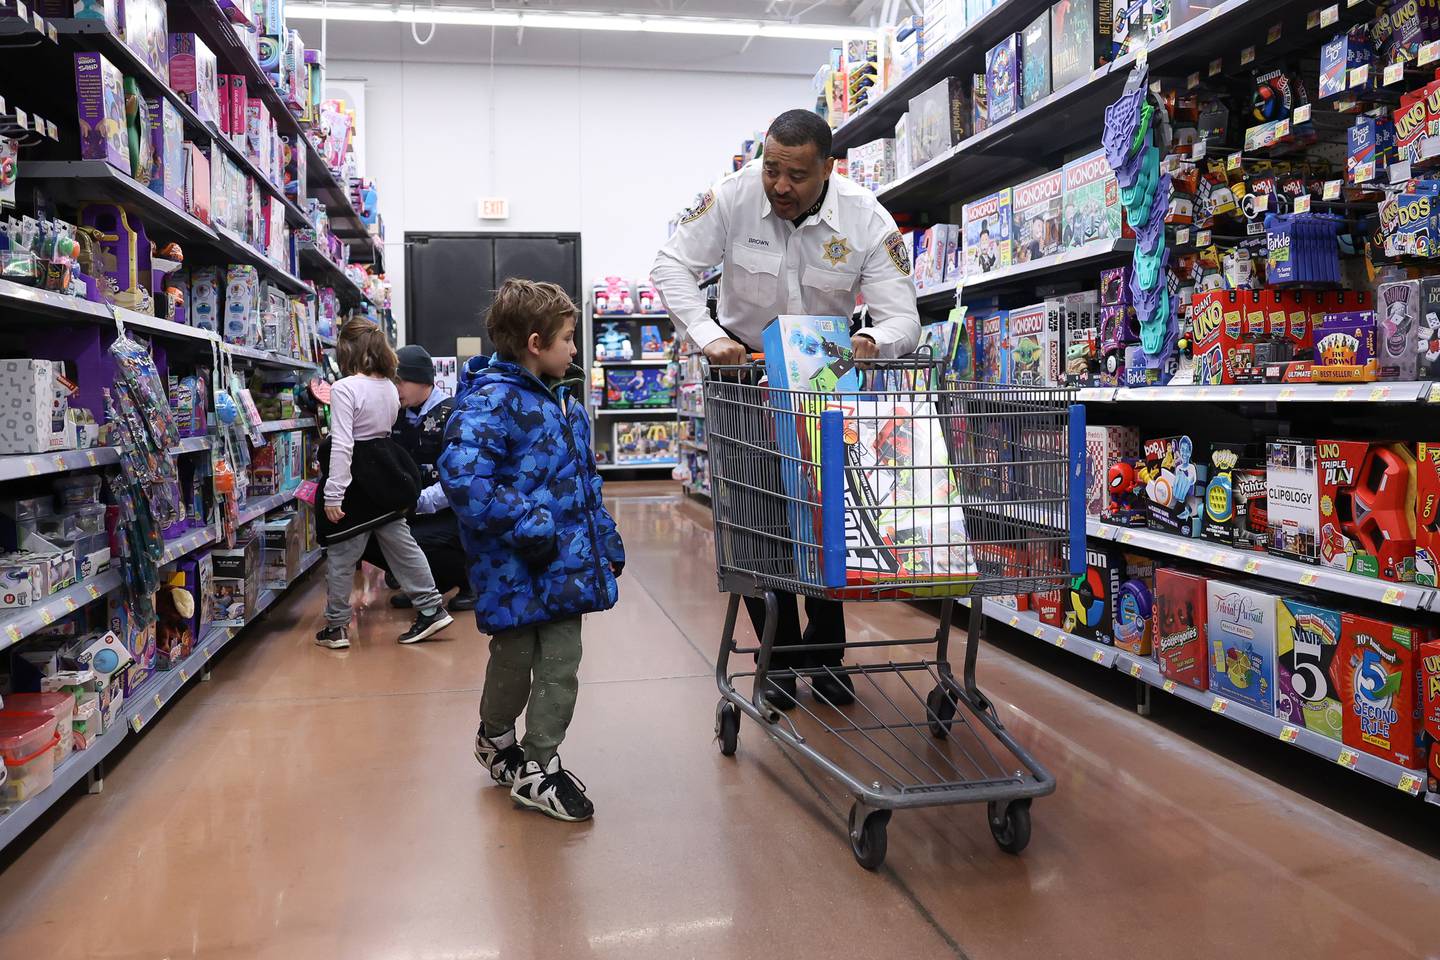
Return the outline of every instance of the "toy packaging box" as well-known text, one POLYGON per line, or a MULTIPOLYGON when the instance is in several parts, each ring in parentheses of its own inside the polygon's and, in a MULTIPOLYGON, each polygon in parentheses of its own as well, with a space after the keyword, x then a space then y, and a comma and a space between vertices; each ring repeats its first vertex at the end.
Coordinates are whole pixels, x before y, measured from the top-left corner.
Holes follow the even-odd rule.
POLYGON ((1277 687, 1275 697, 1275 717, 1339 741, 1343 736, 1342 707, 1335 681, 1335 658, 1342 632, 1341 612, 1298 599, 1283 597, 1277 608, 1277 687))
POLYGON ((913 170, 910 158, 909 133, 909 119, 908 112, 901 116, 894 129, 894 147, 895 179, 902 179, 910 175, 913 170))
POLYGON ((1007 341, 1009 345, 1010 357, 1008 382, 1018 385, 1031 386, 1053 385, 1050 372, 1059 368, 1058 332, 1050 329, 1048 312, 1044 304, 1009 310, 1007 341))
POLYGON ((1008 330, 1008 311, 999 310, 982 314, 978 318, 980 332, 977 343, 977 368, 984 382, 1001 384, 1009 382, 1012 355, 1007 346, 1008 330))
POLYGON ((846 174, 852 181, 873 191, 880 189, 897 178, 896 155, 896 141, 891 138, 874 140, 851 148, 847 151, 847 167, 846 174))
POLYGON ((1382 284, 1376 290, 1376 312, 1377 328, 1375 342, 1378 359, 1378 378, 1382 380, 1397 380, 1408 381, 1416 379, 1419 357, 1416 347, 1421 311, 1421 281, 1412 280, 1382 284))
POLYGON ((1113 26, 1111 0, 1063 0, 1050 7, 1051 68, 1053 89, 1060 90, 1083 77, 1087 77, 1096 67, 1110 59, 1113 26))
POLYGON ((1187 435, 1146 440, 1142 446, 1144 473, 1141 478, 1147 507, 1146 522, 1151 529, 1182 536, 1199 537, 1204 513, 1203 496, 1208 476, 1208 466, 1194 462, 1194 441, 1187 435))
POLYGON ((1210 580, 1207 585, 1207 623, 1210 663, 1210 691, 1248 705, 1268 715, 1274 714, 1277 610, 1277 594, 1218 580, 1210 580))
POLYGON ((1376 351, 1376 319, 1372 310, 1325 313, 1315 328, 1315 360, 1311 377, 1317 382, 1369 382, 1375 380, 1378 372, 1378 363, 1376 351))
POLYGON ((1086 483, 1085 492, 1087 516, 1101 518, 1106 517, 1109 500, 1108 481, 1111 466, 1121 460, 1138 458, 1140 451, 1138 428, 1131 426, 1106 426, 1086 425, 1086 483))
POLYGON ((965 204, 962 209, 964 277, 978 276, 1008 267, 1012 264, 1012 196, 1011 189, 1007 188, 965 204))
POLYGON ((169 37, 170 50, 169 71, 169 84, 176 92, 181 93, 202 120, 218 124, 220 120, 218 63, 215 55, 195 33, 171 33, 169 37))
POLYGON ((672 421, 634 421, 615 424, 613 434, 613 464, 652 464, 671 463, 677 461, 676 423, 672 421))
POLYGON ((1274 554, 1311 563, 1319 563, 1319 532, 1320 528, 1318 459, 1316 445, 1310 441, 1286 439, 1270 441, 1267 445, 1266 464, 1266 511, 1269 523, 1269 551, 1274 554))
POLYGON ((906 120, 908 128, 908 144, 912 171, 944 153, 969 136, 969 103, 959 77, 948 77, 910 100, 906 120))
POLYGON ((1430 640, 1420 645, 1422 692, 1422 722, 1423 738, 1427 760, 1427 788, 1431 793, 1440 792, 1440 641, 1430 640))
MULTIPOLYGON (((1124 557, 1116 546, 1108 544, 1099 544, 1086 547, 1086 570, 1072 578, 1064 599, 1065 609, 1062 627, 1067 632, 1088 640, 1108 645, 1113 644, 1114 606, 1121 585, 1125 562, 1124 557)), ((1062 552, 1068 569, 1068 549, 1062 548, 1062 552)))
POLYGON ((1250 444, 1215 443, 1210 446, 1210 478, 1206 486, 1203 537, 1238 549, 1264 550, 1269 540, 1268 516, 1266 510, 1266 473, 1263 452, 1258 446, 1250 444))
POLYGON ((1122 208, 1117 181, 1102 148, 1068 162, 1062 169, 1063 185, 1063 230, 1062 243, 1065 248, 1073 248, 1098 240, 1119 238, 1123 231, 1122 208))
POLYGON ((69 388, 62 383, 60 366, 51 360, 8 359, 0 361, 0 395, 3 399, 4 416, 0 418, 0 454, 16 454, 39 453, 64 449, 65 443, 69 388))
POLYGON ((1206 577, 1173 568, 1159 568, 1155 572, 1153 647, 1160 674, 1165 678, 1205 692, 1209 687, 1209 671, 1207 625, 1208 599, 1206 577))
POLYGON ((127 175, 131 174, 128 131, 122 73, 100 53, 76 52, 74 57, 82 159, 102 159, 127 175))
POLYGON ((1415 580, 1417 584, 1433 587, 1440 584, 1440 444, 1421 442, 1416 446, 1416 519, 1415 580))
POLYGON ((1062 339, 1063 364, 1061 384, 1075 386, 1100 385, 1101 376, 1100 359, 1100 332, 1099 327, 1101 316, 1097 293, 1092 290, 1048 298, 1045 306, 1056 316, 1062 339))
POLYGON ((667 383, 667 371, 661 368, 647 367, 606 371, 606 407, 619 409, 674 406, 675 400, 673 386, 667 383))
POLYGON ((1125 553, 1123 578, 1117 593, 1114 608, 1113 642, 1115 647, 1135 655, 1149 657, 1152 651, 1154 620, 1153 614, 1156 568, 1153 558, 1140 554, 1125 553))
POLYGON ((182 119, 172 103, 162 96, 147 99, 149 115, 152 152, 155 160, 148 187, 180 209, 185 204, 184 185, 186 154, 182 119))
POLYGON ((1012 260, 1017 263, 1030 262, 1059 252, 1062 247, 1063 221, 1063 171, 1058 170, 1012 187, 1012 260))
POLYGON ((1422 307, 1416 339, 1417 350, 1416 379, 1424 381, 1440 380, 1440 278, 1432 277, 1421 280, 1422 298, 1422 307))
POLYGON ((1422 766, 1420 747, 1422 698, 1420 646, 1435 639, 1428 631, 1395 624, 1348 611, 1342 614, 1341 640, 1336 655, 1338 693, 1343 709, 1343 741, 1346 745, 1414 770, 1422 766))
POLYGON ((988 117, 988 122, 991 127, 1022 110, 1021 87, 1023 65, 1021 61, 1023 54, 1020 34, 1013 34, 1004 38, 987 52, 985 70, 988 117))
POLYGON ((1415 575, 1416 459, 1405 444, 1320 440, 1316 444, 1319 474, 1320 563, 1325 566, 1395 582, 1413 582, 1415 575))
POLYGON ((1021 32, 1021 105, 1026 108, 1049 95, 1052 89, 1051 66, 1051 46, 1052 42, 1050 25, 1051 15, 1049 10, 1045 10, 1021 32))

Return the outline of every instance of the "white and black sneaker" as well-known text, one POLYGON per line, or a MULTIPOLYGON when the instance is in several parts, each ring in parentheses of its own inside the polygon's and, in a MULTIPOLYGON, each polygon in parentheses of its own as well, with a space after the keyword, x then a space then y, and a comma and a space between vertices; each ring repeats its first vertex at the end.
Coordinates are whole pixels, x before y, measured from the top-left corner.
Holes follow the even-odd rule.
POLYGON ((548 766, 542 769, 536 761, 526 761, 517 774, 511 792, 512 799, 518 805, 539 811, 555 819, 572 822, 588 820, 593 816, 593 804, 585 797, 585 785, 570 772, 562 768, 558 755, 552 758, 548 766))
POLYGON ((514 727, 493 738, 488 736, 482 723, 476 735, 475 748, 476 759, 488 770, 495 783, 501 785, 510 785, 514 783, 517 773, 524 764, 524 752, 517 742, 514 727))
POLYGON ((329 626, 316 633, 314 642, 318 645, 330 649, 349 649, 350 643, 347 627, 341 624, 340 626, 329 626))
POLYGON ((453 618, 443 606, 438 606, 429 616, 423 612, 418 613, 415 620, 410 628, 397 639, 400 644, 409 644, 423 641, 453 623, 453 618))

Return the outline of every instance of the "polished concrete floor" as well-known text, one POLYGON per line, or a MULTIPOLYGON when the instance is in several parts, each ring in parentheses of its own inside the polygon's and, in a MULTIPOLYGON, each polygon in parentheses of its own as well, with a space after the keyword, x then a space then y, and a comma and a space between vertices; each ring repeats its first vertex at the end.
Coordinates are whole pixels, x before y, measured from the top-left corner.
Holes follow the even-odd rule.
MULTIPOLYGON (((998 851, 978 808, 952 807, 895 815, 886 867, 872 875, 855 865, 843 832, 849 800, 834 782, 783 752, 746 719, 735 759, 721 758, 713 742, 714 660, 725 604, 715 590, 708 511, 671 494, 669 485, 615 486, 611 493, 631 557, 617 610, 588 619, 579 711, 562 755, 587 784, 598 813, 592 824, 569 826, 515 810, 470 755, 486 646, 470 622, 450 629, 442 641, 401 648, 392 641, 404 625, 374 578, 363 581, 356 646, 340 653, 312 646, 324 596, 317 576, 279 604, 113 766, 101 796, 78 796, 4 861, 0 881, 0 959, 145 958, 412 960, 623 958, 1020 958, 1439 957, 1437 811, 1263 746, 1246 730, 1178 704, 1148 720, 1129 710, 1127 685, 1063 654, 1051 661, 1021 640, 1001 638, 981 654, 981 678, 1006 724, 1059 778, 1057 793, 1034 804, 1034 841, 1020 858, 998 851)), ((898 604, 850 608, 852 639, 925 635, 935 621, 898 604)))

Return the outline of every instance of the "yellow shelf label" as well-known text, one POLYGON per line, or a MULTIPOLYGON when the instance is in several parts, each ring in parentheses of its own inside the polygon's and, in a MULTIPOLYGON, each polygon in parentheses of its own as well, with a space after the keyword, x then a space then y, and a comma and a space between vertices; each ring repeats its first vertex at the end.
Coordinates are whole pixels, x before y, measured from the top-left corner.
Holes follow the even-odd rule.
POLYGON ((1343 748, 1340 752, 1336 759, 1337 764, 1352 770, 1356 767, 1359 755, 1357 751, 1349 748, 1343 748))
POLYGON ((179 670, 179 674, 183 683, 187 683, 190 678, 190 676, 186 670, 182 668, 179 670))
POLYGON ((1216 58, 1210 62, 1208 69, 1208 75, 1212 77, 1220 75, 1223 69, 1223 58, 1216 58))
POLYGON ((1256 559, 1249 559, 1244 564, 1243 568, 1245 573, 1254 574, 1259 571, 1261 564, 1260 560, 1256 559))
POLYGON ((1338 22, 1339 16, 1339 8, 1338 4, 1333 4, 1321 10, 1319 18, 1319 23, 1322 28, 1331 26, 1338 22))
POLYGON ((1282 727, 1279 735, 1279 739, 1287 743, 1294 743, 1298 737, 1298 728, 1288 724, 1282 727))
POLYGON ((1266 41, 1267 45, 1276 43, 1282 37, 1282 26, 1279 22, 1269 28, 1266 41))
POLYGON ((1063 635, 1061 635, 1056 638, 1055 642, 1055 646, 1062 649, 1066 647, 1066 640, 1067 638, 1063 635))
POLYGON ((1017 625, 1019 619, 1018 615, 1012 615, 1009 619, 1009 624, 1012 628, 1017 625))
POLYGON ((1139 678, 1143 672, 1140 664, 1131 662, 1129 672, 1132 677, 1139 678))
POLYGON ((141 730, 144 724, 143 715, 137 714, 132 717, 131 722, 132 729, 137 733, 141 730))
POLYGON ((164 703, 163 699, 158 692, 154 694, 153 699, 154 704, 157 709, 161 707, 164 703))
POLYGON ((1304 586, 1312 586, 1316 584, 1318 580, 1318 575, 1314 573, 1304 573, 1299 580, 1300 584, 1304 586))
POLYGON ((1097 649, 1092 651, 1091 660, 1096 663, 1101 663, 1104 659, 1104 655, 1103 650, 1097 649))
POLYGON ((1416 62, 1418 66, 1422 66, 1432 62, 1440 58, 1440 41, 1433 41, 1420 46, 1416 62))
POLYGON ((1413 774, 1407 773, 1402 775, 1397 783, 1398 789, 1413 796, 1418 794, 1420 790, 1420 780, 1413 774))
POLYGON ((1229 701, 1222 698, 1216 697, 1213 701, 1211 707, 1212 712, 1220 714, 1226 713, 1228 709, 1229 701))
POLYGON ((1176 688, 1176 682, 1171 679, 1166 679, 1161 686, 1163 690, 1168 693, 1173 693, 1176 688))
POLYGON ((1045 636, 1046 632, 1044 625, 1037 625, 1032 632, 1036 638, 1042 638, 1045 636))
POLYGON ((1346 400, 1353 396, 1355 389, 1353 386, 1342 386, 1337 389, 1335 395, 1337 399, 1346 400))
POLYGON ((1251 63, 1255 60, 1256 50, 1255 46, 1251 46, 1241 50, 1240 62, 1241 66, 1245 66, 1251 63))
POLYGON ((1389 386, 1378 385, 1371 388, 1369 398, 1370 402, 1381 402, 1388 399, 1391 391, 1389 386))
POLYGON ((1381 598, 1381 602, 1386 604, 1397 605, 1401 604, 1405 595, 1405 590, 1394 587, 1389 587, 1385 591, 1381 598))
POLYGON ((1389 65, 1384 69, 1383 76, 1383 81, 1384 85, 1389 85, 1400 82, 1404 76, 1404 62, 1398 62, 1389 65))
POLYGON ((1339 199, 1341 194, 1342 182, 1338 180, 1330 180, 1325 182, 1323 188, 1322 199, 1329 201, 1339 199))
POLYGON ((1311 119, 1312 107, 1309 103, 1298 105, 1293 111, 1291 119, 1294 125, 1299 125, 1309 121, 1311 119))
POLYGON ((47 608, 41 608, 39 612, 39 618, 44 624, 49 625, 54 622, 54 614, 47 608))

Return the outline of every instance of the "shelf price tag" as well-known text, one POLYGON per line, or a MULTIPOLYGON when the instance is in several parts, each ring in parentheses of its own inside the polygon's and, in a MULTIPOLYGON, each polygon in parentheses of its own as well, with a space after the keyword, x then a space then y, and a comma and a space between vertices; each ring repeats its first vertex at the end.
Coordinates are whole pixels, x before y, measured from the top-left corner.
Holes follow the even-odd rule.
POLYGON ((78 607, 73 598, 66 596, 63 602, 67 612, 74 612, 78 607))
POLYGON ((1092 651, 1090 659, 1096 664, 1103 662, 1104 658, 1104 652, 1098 648, 1092 651))
POLYGON ((1228 155, 1226 159, 1226 167, 1227 171, 1233 171, 1241 169, 1243 165, 1243 152, 1237 151, 1228 155))
POLYGON ((1256 194, 1254 205, 1256 212, 1268 212, 1270 196, 1267 194, 1256 194))
POLYGON ((1400 605, 1403 601, 1405 594, 1405 590, 1394 587, 1389 587, 1384 592, 1381 599, 1381 603, 1392 605, 1400 605))
POLYGON ((26 458, 25 463, 26 469, 30 476, 35 476, 39 475, 39 470, 34 458, 26 458))
POLYGON ((1209 556, 1209 564, 1217 566, 1224 566, 1227 558, 1225 554, 1217 551, 1209 556))
POLYGON ((138 713, 131 717, 131 725, 134 732, 139 733, 144 725, 144 717, 138 713))
POLYGON ((211 656, 211 651, 209 645, 205 645, 201 647, 202 654, 204 659, 208 661, 211 656))
POLYGON ((1212 701, 1211 708, 1212 712, 1219 714, 1224 714, 1228 711, 1229 701, 1223 698, 1217 697, 1212 701))
POLYGON ((1142 669, 1139 663, 1133 662, 1130 664, 1129 675, 1135 678, 1139 678, 1142 673, 1142 669))
POLYGON ((6 626, 6 634, 12 642, 17 642, 22 638, 22 634, 18 627, 13 624, 6 626))
POLYGON ((1282 26, 1279 22, 1268 28, 1266 44, 1268 45, 1276 43, 1282 37, 1282 26))
POLYGON ((1037 638, 1044 638, 1046 631, 1044 625, 1038 625, 1032 629, 1033 636, 1037 638))
POLYGON ((1277 399, 1282 400, 1287 400, 1292 399, 1295 395, 1295 389, 1292 387, 1284 387, 1277 393, 1277 399))
POLYGON ((1256 56, 1256 48, 1253 46, 1242 49, 1240 57, 1240 65, 1245 66, 1253 62, 1256 56))
POLYGON ((1201 82, 1200 72, 1196 71, 1187 77, 1186 85, 1188 90, 1193 90, 1199 87, 1201 82))
POLYGON ((183 683, 187 683, 190 678, 188 671, 183 668, 179 669, 179 674, 183 683))
POLYGON ((1286 119, 1278 122, 1275 129, 1275 136, 1277 141, 1287 139, 1291 133, 1291 119, 1286 119))
POLYGON ((1195 245, 1198 247, 1207 247, 1211 245, 1212 241, 1212 234, 1210 230, 1206 229, 1198 232, 1196 236, 1195 245))
POLYGON ((1347 87, 1352 88, 1366 85, 1369 80, 1369 64, 1364 64, 1349 69, 1347 87))
POLYGON ((1067 639, 1065 635, 1059 635, 1055 641, 1055 646, 1062 649, 1066 648, 1066 641, 1067 639))
POLYGON ((1323 188, 1322 199, 1329 201, 1340 199, 1342 184, 1341 180, 1331 180, 1325 182, 1323 188))
POLYGON ((1292 112, 1291 121, 1293 125, 1299 125, 1311 121, 1312 105, 1307 103, 1297 106, 1292 112))
POLYGON ((1390 394, 1391 388, 1388 386, 1378 385, 1371 388, 1369 395, 1369 402, 1382 402, 1388 399, 1390 394))
POLYGON ((1418 66, 1422 66, 1432 62, 1440 58, 1440 40, 1422 44, 1419 48, 1416 62, 1418 66))
POLYGON ((1019 619, 1018 615, 1012 615, 1009 619, 1009 625, 1014 628, 1017 624, 1019 619))
POLYGON ((1163 690, 1168 693, 1173 693, 1176 688, 1176 682, 1172 679, 1166 679, 1161 686, 1163 690))
POLYGON ((1356 183, 1361 184, 1370 182, 1374 180, 1376 176, 1376 165, 1375 161, 1371 160, 1356 165, 1355 176, 1356 183))
POLYGON ((154 694, 152 699, 155 706, 158 709, 163 706, 164 701, 160 693, 158 692, 154 694))
POLYGON ((86 586, 91 599, 97 599, 100 595, 99 589, 92 584, 86 586))
POLYGON ((1306 573, 1301 575, 1299 581, 1302 586, 1314 586, 1318 581, 1318 575, 1314 573, 1306 573))
POLYGON ((1213 77, 1221 74, 1223 67, 1223 58, 1217 57, 1211 61, 1208 67, 1208 76, 1213 77))
POLYGON ((47 608, 42 608, 39 612, 39 619, 46 625, 51 625, 54 621, 54 614, 47 608))
POLYGON ((1311 11, 1307 14, 1306 23, 1306 29, 1311 30, 1320 27, 1321 11, 1317 9, 1311 11))
POLYGON ((1179 228, 1176 232, 1175 244, 1179 246, 1188 245, 1190 238, 1190 232, 1189 228, 1179 228))
POLYGON ((1359 756, 1358 752, 1350 748, 1343 748, 1340 752, 1336 759, 1336 763, 1348 769, 1354 770, 1358 762, 1359 756))
POLYGON ((1298 728, 1289 724, 1285 724, 1282 728, 1279 734, 1279 739, 1284 742, 1289 743, 1294 743, 1298 737, 1298 728))
POLYGON ((1352 386, 1344 386, 1337 388, 1335 395, 1337 400, 1348 400, 1353 396, 1355 388, 1352 386))
POLYGON ((1396 62, 1385 67, 1382 79, 1384 85, 1389 85, 1400 82, 1404 77, 1404 62, 1396 62))
POLYGON ((1254 574, 1258 572, 1261 565, 1259 559, 1249 559, 1244 563, 1243 570, 1248 574, 1254 574))
POLYGON ((1119 541, 1124 544, 1128 544, 1132 542, 1134 537, 1133 532, 1126 530, 1119 535, 1119 541))
POLYGON ((1338 4, 1333 4, 1321 10, 1319 18, 1319 23, 1322 28, 1333 25, 1338 22, 1339 16, 1339 8, 1338 4))
POLYGON ((1397 783, 1397 789, 1413 796, 1418 795, 1420 788, 1420 780, 1414 775, 1410 773, 1405 773, 1399 779, 1397 783))

